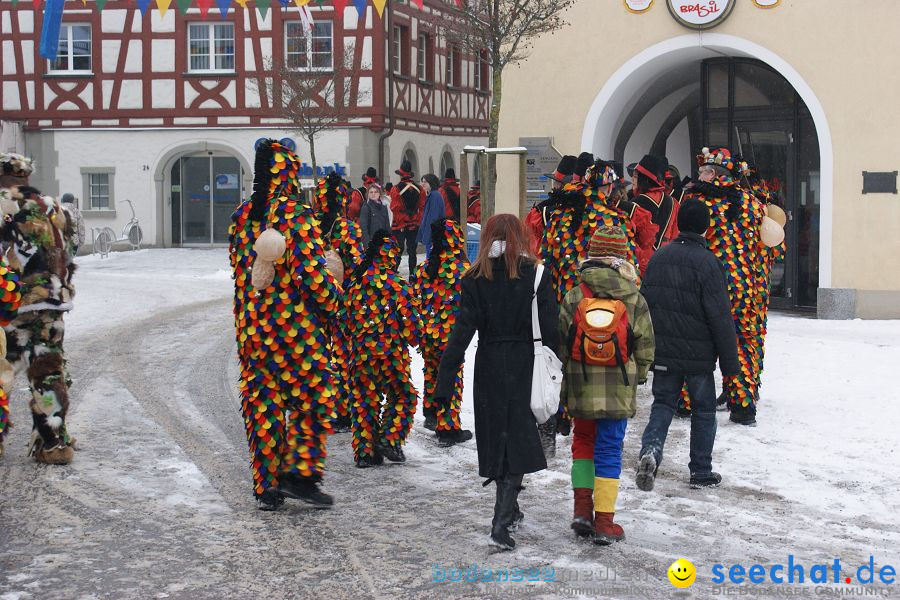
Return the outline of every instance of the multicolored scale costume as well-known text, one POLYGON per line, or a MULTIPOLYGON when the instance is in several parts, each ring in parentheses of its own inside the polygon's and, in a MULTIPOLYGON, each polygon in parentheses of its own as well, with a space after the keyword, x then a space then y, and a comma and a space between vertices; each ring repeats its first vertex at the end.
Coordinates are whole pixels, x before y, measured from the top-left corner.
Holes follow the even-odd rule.
POLYGON ((437 407, 432 398, 436 386, 439 366, 459 310, 462 276, 469 267, 464 238, 459 224, 453 219, 443 219, 432 224, 432 250, 425 262, 418 267, 412 283, 416 298, 420 301, 423 332, 424 388, 423 412, 427 414, 434 413, 437 419, 436 432, 461 429, 459 415, 463 390, 463 366, 459 368, 454 385, 454 392, 448 403, 437 407))
MULTIPOLYGON (((331 173, 327 177, 320 179, 315 196, 315 205, 327 248, 336 253, 340 260, 343 273, 341 285, 345 288, 352 273, 361 260, 363 245, 360 225, 347 217, 351 193, 350 184, 335 173, 331 173)), ((350 370, 351 354, 350 341, 345 330, 342 303, 339 316, 330 323, 331 346, 333 367, 336 377, 335 386, 338 393, 335 401, 338 418, 335 426, 338 431, 346 431, 350 426, 350 370)))
POLYGON ((361 262, 353 272, 345 292, 345 326, 352 345, 351 373, 353 449, 356 461, 378 459, 377 447, 382 445, 399 448, 404 444, 412 425, 417 402, 417 393, 411 381, 409 346, 421 346, 421 326, 417 302, 410 285, 395 271, 401 249, 389 232, 382 230, 375 234, 361 262))
MULTIPOLYGON (((9 267, 4 257, 0 256, 0 327, 5 327, 14 319, 21 300, 21 294, 17 274, 9 267)), ((15 376, 13 368, 6 360, 6 337, 4 329, 0 329, 0 458, 3 454, 3 443, 5 435, 10 425, 9 417, 10 413, 8 395, 15 376)))
MULTIPOLYGON (((724 266, 738 341, 738 351, 742 374, 735 377, 726 377, 723 382, 724 394, 733 421, 741 422, 755 416, 762 356, 762 323, 760 319, 761 308, 759 292, 760 274, 764 260, 760 252, 761 243, 760 228, 764 214, 762 206, 749 192, 738 185, 731 174, 722 174, 710 183, 696 181, 684 196, 685 200, 695 198, 705 202, 710 209, 711 223, 707 236, 709 248, 724 266)), ((719 166, 730 173, 734 173, 734 162, 728 149, 705 150, 698 158, 698 164, 719 166)))
POLYGON ((338 284, 326 267, 322 237, 313 209, 300 201, 297 174, 301 163, 293 153, 274 140, 268 140, 257 149, 254 194, 236 210, 230 232, 231 258, 235 283, 234 313, 241 370, 240 392, 250 451, 255 494, 257 498, 278 486, 279 478, 288 473, 313 482, 321 480, 326 454, 325 444, 335 418, 333 373, 330 366, 328 322, 336 316, 340 302, 338 284), (251 271, 259 260, 254 245, 267 228, 276 231, 284 238, 285 250, 274 262, 274 279, 259 291, 253 285, 251 271))

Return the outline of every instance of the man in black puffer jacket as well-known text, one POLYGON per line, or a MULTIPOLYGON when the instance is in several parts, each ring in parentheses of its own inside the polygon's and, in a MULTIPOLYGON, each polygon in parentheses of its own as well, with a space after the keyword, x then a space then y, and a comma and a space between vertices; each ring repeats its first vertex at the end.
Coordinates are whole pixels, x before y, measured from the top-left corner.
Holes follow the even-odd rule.
POLYGON ((720 263, 708 249, 704 235, 710 224, 710 214, 705 204, 698 200, 688 200, 679 209, 678 224, 681 233, 675 241, 656 252, 650 261, 643 281, 642 290, 650 309, 656 340, 656 353, 653 368, 653 403, 648 424, 644 432, 637 474, 637 486, 644 491, 652 491, 657 470, 662 458, 665 441, 682 389, 686 384, 692 405, 689 470, 691 487, 716 487, 721 481, 720 475, 713 472, 711 456, 716 432, 716 396, 714 374, 717 358, 724 376, 739 374, 736 334, 724 273, 720 263))

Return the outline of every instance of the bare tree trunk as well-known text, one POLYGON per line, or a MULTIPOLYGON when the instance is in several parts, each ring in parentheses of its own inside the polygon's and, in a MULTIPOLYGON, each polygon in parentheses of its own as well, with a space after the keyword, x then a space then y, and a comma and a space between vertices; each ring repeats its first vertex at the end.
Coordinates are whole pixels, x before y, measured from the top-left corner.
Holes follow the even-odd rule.
POLYGON ((310 159, 313 173, 312 177, 314 186, 318 185, 317 167, 315 147, 315 135, 308 135, 307 138, 310 148, 310 159))
MULTIPOLYGON (((492 100, 489 124, 489 137, 488 146, 492 148, 497 147, 500 112, 502 99, 502 69, 495 66, 492 71, 492 100)), ((490 180, 482 185, 482 203, 483 221, 495 214, 495 193, 497 177, 496 163, 498 157, 494 154, 489 154, 487 158, 488 162, 488 172, 490 180), (487 194, 484 194, 484 187, 487 187, 487 194)))

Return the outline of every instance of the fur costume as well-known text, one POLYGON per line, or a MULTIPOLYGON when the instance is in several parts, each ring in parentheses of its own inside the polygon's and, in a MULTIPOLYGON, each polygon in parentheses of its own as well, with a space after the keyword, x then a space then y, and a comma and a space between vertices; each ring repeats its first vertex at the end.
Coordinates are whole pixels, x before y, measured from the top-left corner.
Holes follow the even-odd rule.
POLYGON ((356 460, 379 459, 378 446, 388 446, 398 449, 404 444, 412 425, 417 402, 417 393, 411 381, 409 346, 421 346, 421 328, 417 302, 411 287, 395 270, 400 251, 397 241, 384 229, 375 234, 361 262, 352 274, 345 295, 345 324, 352 346, 351 372, 353 449, 356 460))
POLYGON ((30 444, 30 454, 40 462, 62 464, 71 462, 75 442, 67 430, 65 419, 69 408, 68 387, 69 383, 63 349, 65 312, 71 309, 75 291, 71 281, 76 267, 68 250, 76 234, 75 225, 56 199, 43 195, 27 183, 33 167, 30 161, 18 155, 2 154, 0 158, 0 175, 5 181, 16 180, 20 186, 0 189, 0 205, 5 216, 0 234, 9 268, 17 273, 21 297, 17 315, 5 325, 8 359, 17 371, 25 371, 30 382, 33 429, 30 444))
POLYGON ((469 267, 465 244, 460 226, 454 219, 442 219, 432 224, 432 250, 425 262, 418 267, 412 282, 415 294, 421 304, 423 335, 424 380, 423 413, 435 414, 437 419, 436 431, 447 431, 461 428, 459 417, 463 388, 463 366, 459 369, 454 384, 454 392, 448 404, 436 405, 433 398, 441 358, 448 341, 459 310, 462 276, 469 267))
MULTIPOLYGON (((754 196, 737 184, 732 175, 721 175, 711 183, 695 181, 683 196, 685 200, 696 198, 706 203, 711 212, 711 223, 706 235, 710 250, 720 261, 725 269, 734 322, 736 327, 741 374, 735 377, 726 377, 723 382, 724 395, 733 420, 743 420, 755 416, 762 356, 763 323, 759 315, 763 312, 760 303, 760 273, 766 259, 761 252, 760 226, 764 215, 762 205, 754 196)), ((734 163, 727 149, 705 150, 698 158, 699 165, 719 165, 733 173, 734 163)))
MULTIPOLYGON (((341 264, 342 277, 339 278, 342 287, 346 287, 349 277, 361 260, 362 252, 362 232, 359 224, 346 217, 348 208, 350 189, 349 184, 335 173, 330 173, 327 177, 320 179, 315 197, 317 211, 328 252, 337 257, 341 264)), ((343 325, 344 319, 339 315, 330 325, 332 348, 333 369, 336 375, 335 386, 338 393, 335 403, 339 420, 337 426, 345 432, 350 423, 350 368, 351 354, 350 341, 343 325)))
POLYGON ((234 214, 230 234, 230 252, 235 284, 234 310, 238 351, 241 368, 240 393, 250 452, 256 498, 279 485, 279 477, 289 474, 314 482, 321 480, 326 454, 326 440, 335 417, 333 374, 330 367, 328 321, 336 316, 339 303, 338 284, 325 266, 324 244, 313 209, 300 201, 297 175, 301 161, 275 140, 269 140, 257 149, 254 188, 251 199, 241 204, 234 214), (264 230, 284 240, 284 251, 272 261, 270 255, 259 256, 255 246, 264 230), (269 283, 260 289, 252 285, 258 264, 274 271, 269 283))

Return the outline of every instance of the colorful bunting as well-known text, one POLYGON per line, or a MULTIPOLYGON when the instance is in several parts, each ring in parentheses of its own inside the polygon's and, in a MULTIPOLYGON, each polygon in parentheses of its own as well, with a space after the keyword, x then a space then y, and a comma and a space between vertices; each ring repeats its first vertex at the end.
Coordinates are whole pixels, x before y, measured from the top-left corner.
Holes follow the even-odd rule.
POLYGON ((40 8, 41 0, 33 0, 34 9, 37 10, 40 8))
POLYGON ((382 16, 387 0, 372 0, 375 8, 379 16, 382 16))
POLYGON ((56 60, 59 44, 59 36, 65 0, 48 0, 44 12, 40 42, 40 55, 45 58, 51 61, 56 60))
POLYGON ((150 0, 137 0, 138 7, 140 11, 142 16, 145 16, 150 4, 150 0))
POLYGON ((187 11, 191 4, 191 0, 176 0, 178 7, 179 11, 183 16, 187 11))
POLYGON ((220 15, 222 19, 225 19, 231 4, 231 0, 216 0, 218 6, 220 11, 220 15))
POLYGON ((365 15, 365 11, 369 0, 353 0, 358 14, 358 18, 363 18, 365 15))
POLYGON ((414 0, 420 9, 424 9, 424 0, 414 0))
POLYGON ((205 20, 209 9, 215 0, 197 0, 197 4, 200 10, 201 18, 205 20))
POLYGON ((271 0, 257 0, 256 4, 262 18, 265 19, 268 12, 271 0))
POLYGON ((96 0, 96 3, 98 11, 102 11, 106 4, 107 0, 96 0))
POLYGON ((337 17, 343 18, 344 11, 347 4, 347 0, 333 0, 334 7, 337 17))
POLYGON ((171 0, 156 0, 158 9, 160 13, 161 18, 165 16, 171 4, 171 0))

